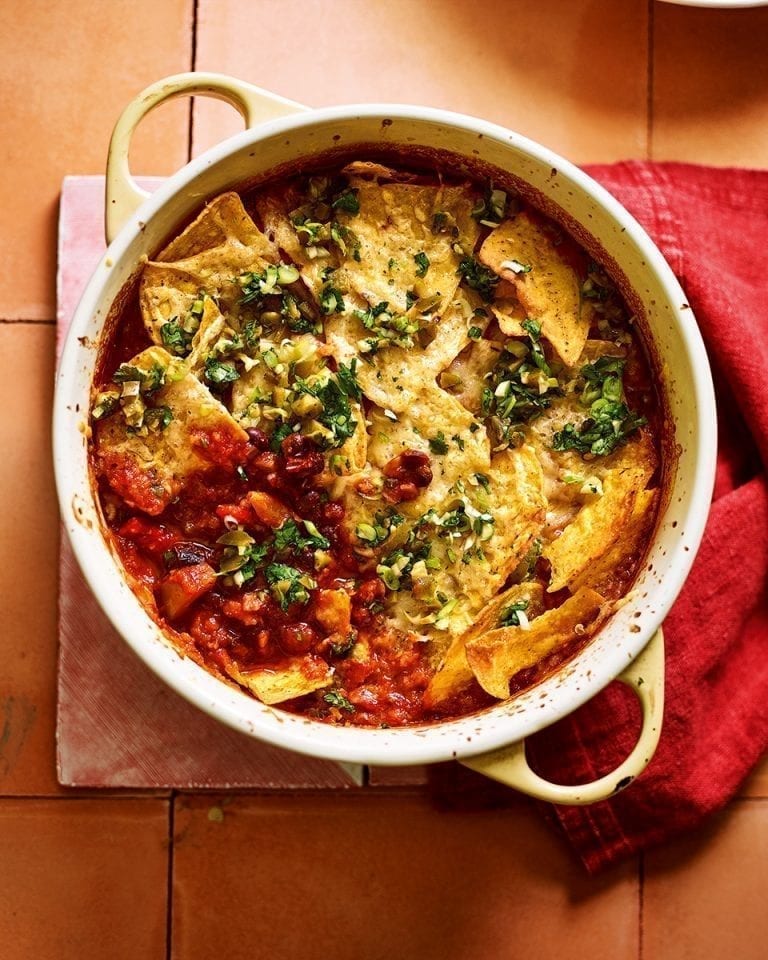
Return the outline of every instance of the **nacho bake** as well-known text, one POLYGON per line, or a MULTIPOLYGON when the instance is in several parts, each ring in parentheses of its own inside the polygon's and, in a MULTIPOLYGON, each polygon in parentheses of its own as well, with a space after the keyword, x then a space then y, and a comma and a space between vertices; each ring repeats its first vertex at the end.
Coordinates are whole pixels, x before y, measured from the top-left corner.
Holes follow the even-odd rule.
POLYGON ((564 230, 509 188, 437 170, 407 169, 362 159, 217 196, 142 269, 135 289, 109 323, 91 408, 91 466, 109 536, 137 596, 181 653, 268 704, 331 723, 390 727, 455 717, 484 708, 530 687, 574 655, 606 622, 631 587, 654 524, 659 499, 660 413, 648 359, 626 300, 608 273, 564 230))

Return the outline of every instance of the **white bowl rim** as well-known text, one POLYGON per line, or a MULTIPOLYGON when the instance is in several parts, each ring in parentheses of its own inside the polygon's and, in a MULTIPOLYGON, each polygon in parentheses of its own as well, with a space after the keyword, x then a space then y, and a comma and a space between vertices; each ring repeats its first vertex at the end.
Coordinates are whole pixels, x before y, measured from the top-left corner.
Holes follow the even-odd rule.
MULTIPOLYGON (((521 738, 505 731, 504 713, 510 701, 470 716, 436 724, 385 729, 334 726, 289 715, 234 691, 211 675, 190 687, 166 643, 148 643, 123 627, 119 600, 107 599, 114 579, 103 565, 104 556, 95 556, 93 532, 68 519, 73 492, 68 443, 71 417, 66 390, 77 382, 79 327, 100 307, 106 269, 120 262, 143 225, 202 172, 265 138, 328 122, 382 117, 454 127, 512 147, 557 170, 559 175, 596 200, 623 227, 644 255, 677 316, 687 299, 674 274, 643 227, 606 189, 564 157, 516 132, 479 118, 440 109, 403 104, 374 103, 344 105, 313 109, 267 121, 216 144, 164 181, 120 230, 94 271, 74 314, 57 371, 53 428, 55 477, 62 512, 76 558, 99 603, 117 631, 140 658, 175 691, 207 713, 243 733, 304 754, 340 761, 385 765, 428 763, 493 751, 521 738), (490 715, 500 721, 479 733, 475 730, 490 715), (243 696, 254 706, 244 710, 243 696)), ((566 676, 525 729, 525 737, 568 715, 610 683, 643 649, 672 606, 690 570, 705 527, 714 482, 716 443, 699 446, 698 464, 686 519, 685 536, 668 559, 676 574, 654 588, 656 624, 647 625, 612 656, 606 651, 599 670, 577 685, 566 676)), ((693 368, 697 391, 696 428, 700 437, 716 437, 715 401, 706 350, 696 325, 682 322, 678 325, 693 368)), ((533 688, 536 692, 552 688, 556 673, 533 688)), ((131 592, 135 608, 159 631, 131 592)), ((109 550, 98 532, 104 550, 109 550)))

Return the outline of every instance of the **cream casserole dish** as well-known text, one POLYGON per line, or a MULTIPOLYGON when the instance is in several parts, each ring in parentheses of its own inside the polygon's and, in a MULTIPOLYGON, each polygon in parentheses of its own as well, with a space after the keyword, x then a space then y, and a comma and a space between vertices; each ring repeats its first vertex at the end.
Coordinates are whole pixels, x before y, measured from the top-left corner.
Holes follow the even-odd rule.
POLYGON ((476 120, 413 107, 351 107, 301 113, 303 109, 228 78, 198 74, 169 79, 148 89, 124 114, 114 134, 108 174, 107 216, 110 238, 125 221, 88 288, 76 314, 59 371, 55 423, 57 477, 66 524, 81 565, 106 612, 139 655, 174 688, 218 718, 250 734, 293 749, 346 762, 404 764, 458 758, 496 778, 559 802, 589 802, 626 784, 650 758, 658 736, 663 695, 663 654, 658 626, 682 584, 703 529, 714 467, 714 406, 706 359, 693 317, 668 267, 638 225, 599 187, 560 158, 514 134, 476 120), (258 179, 261 174, 334 149, 393 145, 442 151, 506 171, 523 184, 547 214, 564 223, 633 295, 633 307, 661 375, 664 406, 675 429, 666 446, 665 502, 645 568, 624 605, 584 651, 531 690, 488 710, 457 720, 398 729, 337 729, 262 704, 205 673, 195 662, 180 658, 131 592, 105 541, 89 478, 87 444, 72 451, 71 437, 83 437, 99 337, 111 306, 144 257, 151 256, 211 198, 258 179), (646 723, 635 751, 614 774, 589 787, 559 788, 536 778, 526 767, 522 738, 572 710, 617 676, 635 688, 643 706, 646 723), (127 153, 131 132, 143 114, 165 98, 193 92, 206 93, 231 101, 252 125, 262 116, 289 112, 295 116, 269 121, 225 142, 174 176, 148 201, 127 172, 127 153))

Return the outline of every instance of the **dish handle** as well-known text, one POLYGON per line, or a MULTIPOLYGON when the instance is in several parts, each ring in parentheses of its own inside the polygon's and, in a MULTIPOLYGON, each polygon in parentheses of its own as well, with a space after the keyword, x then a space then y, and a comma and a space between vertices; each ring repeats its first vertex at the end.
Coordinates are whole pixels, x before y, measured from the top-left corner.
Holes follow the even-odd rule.
POLYGON ((465 766, 488 777, 538 799, 561 805, 586 805, 609 798, 627 787, 645 768, 652 758, 658 744, 662 724, 664 701, 664 645, 662 629, 658 629, 639 656, 616 678, 636 693, 642 709, 642 727, 637 743, 627 758, 609 774, 587 784, 565 785, 553 783, 536 774, 527 763, 524 740, 498 750, 459 761, 465 766))
POLYGON ((150 194, 140 187, 129 171, 129 148, 134 131, 144 117, 163 102, 183 96, 205 96, 224 101, 234 107, 244 117, 246 128, 251 128, 262 122, 294 113, 306 111, 307 107, 264 90, 256 86, 222 74, 203 72, 190 72, 167 77, 145 88, 123 111, 114 128, 109 147, 106 176, 105 228, 107 243, 111 243, 121 228, 150 194))

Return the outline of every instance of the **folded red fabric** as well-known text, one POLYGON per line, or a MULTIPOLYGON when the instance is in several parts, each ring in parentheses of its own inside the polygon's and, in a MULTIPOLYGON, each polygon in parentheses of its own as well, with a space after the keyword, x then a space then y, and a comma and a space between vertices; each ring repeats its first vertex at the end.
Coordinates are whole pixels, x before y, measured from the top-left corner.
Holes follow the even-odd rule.
MULTIPOLYGON (((646 770, 629 788, 610 800, 584 808, 548 807, 590 873, 695 827, 728 802, 768 746, 768 371, 768 172, 708 168, 685 164, 632 162, 587 169, 634 214, 659 246, 681 282, 698 321, 712 364, 718 403, 719 432, 718 467, 713 503, 703 542, 688 581, 665 623, 667 662, 665 719, 658 751, 646 770)), ((576 713, 531 739, 529 756, 536 769, 557 782, 586 782, 612 769, 632 748, 639 724, 639 711, 632 695, 614 684, 576 713)))

